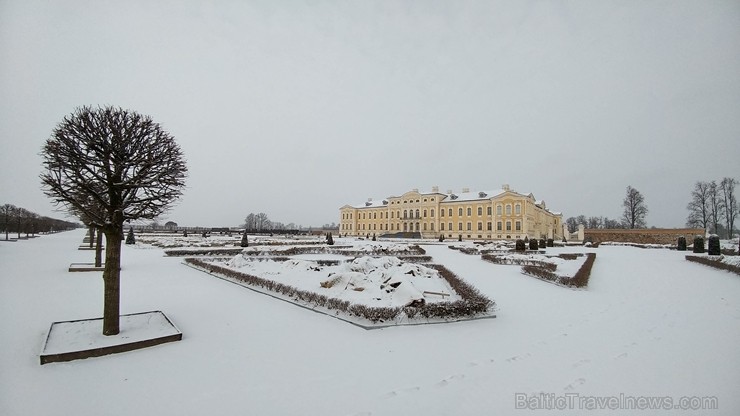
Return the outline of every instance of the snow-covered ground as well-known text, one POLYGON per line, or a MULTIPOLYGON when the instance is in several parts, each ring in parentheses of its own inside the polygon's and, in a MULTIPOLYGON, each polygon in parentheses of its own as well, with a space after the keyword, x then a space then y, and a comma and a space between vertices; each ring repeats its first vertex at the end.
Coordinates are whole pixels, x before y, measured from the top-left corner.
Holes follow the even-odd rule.
POLYGON ((424 245, 428 255, 474 285, 498 304, 497 318, 446 324, 397 327, 368 331, 239 287, 180 264, 183 259, 163 256, 162 250, 124 246, 122 273, 122 314, 162 309, 183 333, 183 341, 112 356, 40 366, 37 359, 50 322, 98 317, 102 314, 102 280, 99 273, 67 273, 69 263, 91 261, 92 252, 77 251, 84 229, 15 243, 0 243, 0 415, 43 415, 47 414, 106 415, 160 414, 165 415, 436 415, 529 414, 516 404, 547 405, 548 396, 561 404, 569 397, 576 409, 531 412, 537 414, 698 414, 737 415, 740 409, 740 276, 685 261, 683 252, 607 246, 596 249, 550 248, 547 253, 592 250, 598 254, 587 290, 574 291, 522 275, 519 266, 497 266, 438 244, 424 245), (667 397, 677 404, 682 397, 716 397, 718 409, 689 411, 625 409, 588 411, 577 407, 622 394, 624 398, 667 397))

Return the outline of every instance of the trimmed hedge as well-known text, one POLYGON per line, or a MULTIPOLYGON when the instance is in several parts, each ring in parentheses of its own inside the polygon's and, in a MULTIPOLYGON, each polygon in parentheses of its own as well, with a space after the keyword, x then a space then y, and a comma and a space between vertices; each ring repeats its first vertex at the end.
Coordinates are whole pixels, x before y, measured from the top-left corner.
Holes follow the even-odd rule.
POLYGON ((561 276, 554 273, 555 269, 551 270, 535 265, 526 265, 522 267, 522 272, 526 274, 530 275, 562 285, 576 288, 587 287, 592 267, 596 257, 595 253, 587 253, 586 256, 587 256, 586 260, 578 271, 573 277, 561 276))
POLYGON ((481 256, 481 259, 488 261, 495 264, 502 265, 512 265, 527 266, 525 265, 540 267, 544 268, 548 270, 553 271, 556 269, 557 265, 552 263, 526 258, 507 258, 500 256, 487 254, 481 256))
POLYGON ((686 255, 686 260, 708 266, 718 269, 728 271, 740 275, 740 267, 739 267, 724 263, 719 260, 701 256, 696 256, 686 255))

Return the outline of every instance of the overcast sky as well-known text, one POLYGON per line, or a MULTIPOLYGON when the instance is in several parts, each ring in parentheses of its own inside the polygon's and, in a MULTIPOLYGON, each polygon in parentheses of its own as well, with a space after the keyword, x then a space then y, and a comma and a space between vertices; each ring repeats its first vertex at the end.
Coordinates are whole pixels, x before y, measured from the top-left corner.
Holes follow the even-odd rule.
POLYGON ((515 191, 530 192, 566 217, 581 214, 619 218, 627 185, 642 191, 649 208, 648 226, 683 227, 694 182, 740 176, 740 2, 736 1, 251 1, 0 1, 0 203, 13 203, 41 214, 64 218, 40 191, 41 148, 56 124, 80 105, 116 105, 150 115, 175 137, 186 156, 189 172, 184 196, 165 218, 186 225, 239 225, 249 212, 265 212, 273 220, 310 226, 339 221, 340 206, 403 193, 413 188, 492 190, 508 183, 515 191))

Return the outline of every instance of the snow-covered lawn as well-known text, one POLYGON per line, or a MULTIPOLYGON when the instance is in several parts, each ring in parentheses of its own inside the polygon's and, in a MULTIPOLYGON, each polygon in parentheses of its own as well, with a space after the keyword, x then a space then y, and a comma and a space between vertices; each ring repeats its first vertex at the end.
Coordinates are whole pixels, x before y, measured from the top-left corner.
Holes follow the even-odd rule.
POLYGON ((684 260, 685 252, 606 246, 597 249, 547 248, 547 253, 590 251, 598 253, 587 290, 572 291, 520 274, 520 266, 498 266, 437 244, 423 245, 435 263, 443 264, 498 303, 497 318, 438 325, 406 326, 367 331, 208 276, 181 264, 182 258, 164 257, 161 249, 123 248, 122 285, 122 314, 161 309, 183 331, 183 341, 111 356, 40 366, 37 359, 50 322, 98 317, 102 315, 102 280, 97 273, 67 273, 70 262, 91 262, 93 253, 76 250, 85 232, 80 230, 0 246, 0 415, 131 415, 135 414, 186 415, 457 415, 560 414, 651 415, 682 414, 735 415, 740 413, 740 277, 684 260), (516 409, 516 398, 563 397, 575 397, 575 407, 588 397, 670 397, 676 404, 682 396, 716 397, 718 409, 687 412, 662 410, 530 411, 516 409))

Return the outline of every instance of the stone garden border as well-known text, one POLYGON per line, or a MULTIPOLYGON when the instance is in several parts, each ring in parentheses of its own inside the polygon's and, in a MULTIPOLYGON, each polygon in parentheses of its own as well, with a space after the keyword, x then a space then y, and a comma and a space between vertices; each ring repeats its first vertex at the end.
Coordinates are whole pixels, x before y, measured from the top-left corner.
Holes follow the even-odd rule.
POLYGON ((40 365, 55 362, 64 362, 131 351, 175 341, 182 340, 182 333, 162 311, 150 311, 131 314, 121 315, 121 330, 118 335, 110 336, 102 336, 102 318, 54 322, 47 333, 40 355, 40 365))

